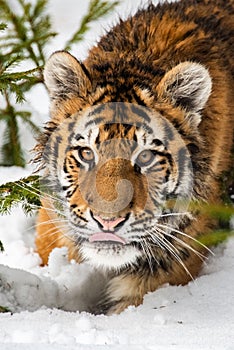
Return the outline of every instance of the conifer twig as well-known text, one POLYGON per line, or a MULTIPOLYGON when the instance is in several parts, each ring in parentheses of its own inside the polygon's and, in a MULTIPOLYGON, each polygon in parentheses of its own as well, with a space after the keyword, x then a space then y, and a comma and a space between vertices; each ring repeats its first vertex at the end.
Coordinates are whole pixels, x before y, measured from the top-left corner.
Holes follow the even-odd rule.
POLYGON ((40 197, 40 177, 36 175, 32 175, 30 176, 19 180, 14 182, 9 182, 5 184, 0 186, 0 214, 9 214, 12 208, 16 206, 21 205, 23 209, 26 214, 30 214, 36 209, 41 206, 40 197))

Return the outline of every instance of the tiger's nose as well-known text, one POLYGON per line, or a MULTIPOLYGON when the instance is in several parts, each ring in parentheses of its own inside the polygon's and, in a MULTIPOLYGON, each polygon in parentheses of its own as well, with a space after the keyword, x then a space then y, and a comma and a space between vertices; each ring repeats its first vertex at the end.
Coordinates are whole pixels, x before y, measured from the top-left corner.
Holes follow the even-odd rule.
POLYGON ((97 215, 93 215, 94 220, 95 220, 102 226, 102 230, 107 231, 114 231, 114 230, 118 224, 119 225, 122 222, 126 220, 126 218, 125 217, 121 217, 112 219, 104 219, 97 215))

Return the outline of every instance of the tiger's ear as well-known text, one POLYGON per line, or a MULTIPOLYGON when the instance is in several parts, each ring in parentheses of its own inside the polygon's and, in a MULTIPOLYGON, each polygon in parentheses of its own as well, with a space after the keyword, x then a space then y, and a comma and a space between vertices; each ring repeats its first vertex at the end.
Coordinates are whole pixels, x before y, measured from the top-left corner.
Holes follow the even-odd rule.
POLYGON ((51 100, 63 100, 69 97, 76 96, 85 97, 88 91, 91 87, 91 83, 87 75, 86 69, 82 66, 74 56, 65 51, 58 51, 51 55, 44 68, 44 81, 49 93, 51 100))
POLYGON ((158 96, 164 100, 169 101, 175 106, 180 106, 188 111, 195 112, 199 112, 205 105, 210 95, 211 91, 212 83, 211 78, 208 71, 205 67, 200 64, 191 62, 184 62, 179 64, 166 73, 162 79, 157 87, 158 96))

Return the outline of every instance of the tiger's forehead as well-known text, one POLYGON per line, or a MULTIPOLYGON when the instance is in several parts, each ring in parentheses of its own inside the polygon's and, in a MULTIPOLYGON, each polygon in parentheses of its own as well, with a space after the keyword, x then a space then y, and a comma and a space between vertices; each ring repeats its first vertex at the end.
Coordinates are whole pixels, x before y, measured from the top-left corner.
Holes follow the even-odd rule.
POLYGON ((138 144, 143 146, 151 143, 155 138, 166 144, 169 137, 174 134, 172 128, 168 123, 163 116, 159 113, 143 106, 136 105, 128 103, 116 102, 93 106, 78 114, 73 116, 75 118, 68 120, 67 130, 69 135, 69 142, 71 146, 90 144, 100 144, 105 141, 121 139, 123 140, 137 142, 138 144))
MULTIPOLYGON (((144 127, 148 129, 148 133, 152 133, 153 131, 151 127, 149 126, 152 121, 152 116, 151 118, 152 111, 145 107, 128 103, 120 102, 112 102, 114 103, 109 103, 91 107, 83 116, 86 121, 84 126, 85 130, 96 125, 101 126, 99 125, 121 124, 126 126, 129 125, 133 125, 137 127, 144 127)), ((120 133, 122 131, 119 129, 120 133)))
POLYGON ((95 141, 96 143, 100 143, 111 139, 123 139, 132 140, 136 141, 136 132, 137 128, 135 125, 127 124, 114 123, 112 124, 106 123, 108 124, 103 124, 99 125, 98 130, 98 135, 95 141))
MULTIPOLYGON (((114 102, 90 107, 90 108, 80 114, 76 120, 74 131, 82 135, 82 139, 78 140, 81 145, 87 141, 90 144, 98 144, 113 139, 119 139, 133 141, 150 139, 155 137, 155 129, 159 130, 163 125, 159 126, 159 119, 157 122, 157 128, 155 128, 155 122, 157 119, 154 112, 149 109, 142 106, 121 102, 114 102)), ((158 133, 162 135, 162 132, 158 133)))
POLYGON ((98 124, 103 123, 124 123, 122 124, 131 123, 140 123, 149 124, 151 121, 151 115, 152 111, 148 108, 130 103, 122 102, 110 102, 112 103, 107 103, 100 105, 91 107, 90 111, 86 114, 88 120, 85 127, 88 127, 90 123, 94 122, 98 124))

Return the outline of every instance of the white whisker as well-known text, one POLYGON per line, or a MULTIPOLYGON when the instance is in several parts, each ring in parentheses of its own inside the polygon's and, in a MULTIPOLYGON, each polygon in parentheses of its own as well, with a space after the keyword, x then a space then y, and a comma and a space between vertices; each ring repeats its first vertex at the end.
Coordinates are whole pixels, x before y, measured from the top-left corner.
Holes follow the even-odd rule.
MULTIPOLYGON (((177 229, 169 225, 162 224, 156 223, 157 227, 161 227, 163 229, 169 229, 169 230, 177 233, 181 235, 182 236, 186 237, 190 239, 196 243, 201 246, 205 249, 211 254, 213 255, 213 252, 205 245, 204 244, 193 237, 189 235, 184 232, 177 229)), ((174 237, 173 235, 172 237, 174 237)))
POLYGON ((188 212, 183 212, 179 213, 175 212, 177 213, 171 212, 173 213, 159 214, 153 215, 156 217, 162 218, 166 217, 175 216, 187 216, 192 214, 188 212))
POLYGON ((166 232, 163 230, 159 228, 158 227, 156 232, 160 232, 164 235, 171 238, 180 244, 181 246, 186 248, 191 251, 196 255, 203 261, 207 258, 207 257, 198 251, 182 240, 177 237, 170 234, 171 233, 166 232))
POLYGON ((44 192, 43 194, 43 191, 39 190, 28 184, 25 185, 25 184, 21 179, 18 184, 17 182, 17 186, 18 186, 23 189, 27 189, 30 190, 31 193, 36 196, 40 196, 42 198, 47 199, 49 198, 55 201, 62 203, 65 203, 60 198, 52 196, 51 194, 44 192), (21 182, 22 184, 22 185, 20 184, 21 182))
POLYGON ((141 242, 140 241, 141 245, 141 246, 143 250, 149 264, 150 269, 153 274, 152 258, 153 256, 150 246, 147 243, 145 239, 143 238, 141 242))
MULTIPOLYGON (((172 254, 178 262, 183 268, 190 277, 193 281, 194 279, 192 275, 188 269, 179 255, 179 251, 178 250, 173 244, 168 241, 162 233, 158 232, 156 233, 158 233, 157 237, 160 241, 162 245, 166 248, 166 250, 172 254)), ((150 234, 153 241, 153 242, 157 243, 158 242, 153 239, 155 238, 154 235, 150 234)))

